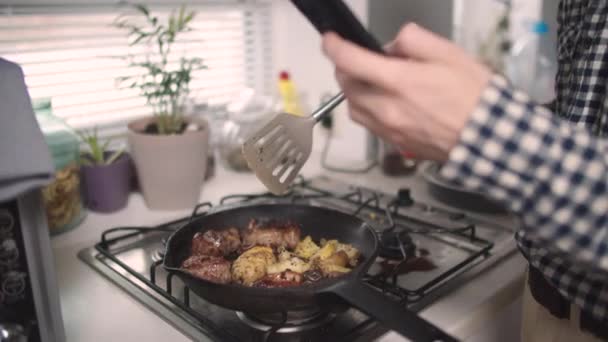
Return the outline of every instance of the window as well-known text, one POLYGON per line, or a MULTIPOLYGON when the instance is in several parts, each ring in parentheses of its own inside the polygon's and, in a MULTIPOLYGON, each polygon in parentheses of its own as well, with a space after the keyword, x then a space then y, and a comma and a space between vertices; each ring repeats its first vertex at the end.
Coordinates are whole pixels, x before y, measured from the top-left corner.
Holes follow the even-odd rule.
MULTIPOLYGON (((139 71, 127 68, 127 61, 120 58, 129 53, 142 56, 145 52, 143 48, 129 47, 125 32, 111 26, 118 14, 130 11, 127 7, 111 6, 59 6, 14 5, 10 6, 0 6, 0 56, 20 64, 24 71, 31 98, 51 98, 54 114, 65 119, 71 126, 78 129, 99 126, 104 135, 113 135, 125 133, 127 121, 151 114, 151 110, 136 89, 120 89, 117 84, 117 77, 132 75, 139 71)), ((244 87, 253 87, 263 92, 268 92, 271 68, 270 1, 214 1, 198 2, 187 7, 198 12, 192 24, 193 32, 185 33, 175 45, 175 59, 179 58, 179 53, 187 53, 187 57, 201 57, 209 69, 195 72, 191 86, 192 99, 198 103, 221 104, 228 102, 233 95, 244 87)), ((166 16, 176 5, 171 6, 155 5, 150 7, 153 13, 166 16)))

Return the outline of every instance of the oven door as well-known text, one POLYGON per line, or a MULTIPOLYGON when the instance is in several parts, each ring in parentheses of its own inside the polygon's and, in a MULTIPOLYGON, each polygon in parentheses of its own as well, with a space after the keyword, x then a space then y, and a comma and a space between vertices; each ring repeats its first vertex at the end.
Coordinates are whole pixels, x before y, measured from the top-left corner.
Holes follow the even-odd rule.
POLYGON ((61 315, 55 270, 49 234, 39 191, 35 190, 27 193, 15 199, 0 203, 0 330, 12 334, 16 341, 64 341, 65 337, 61 315))

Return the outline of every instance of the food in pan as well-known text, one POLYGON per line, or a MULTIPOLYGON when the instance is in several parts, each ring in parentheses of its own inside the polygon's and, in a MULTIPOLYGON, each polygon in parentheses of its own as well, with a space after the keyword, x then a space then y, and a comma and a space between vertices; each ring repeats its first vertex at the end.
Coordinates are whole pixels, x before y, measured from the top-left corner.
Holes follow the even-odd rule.
POLYGON ((233 281, 246 285, 253 285, 258 280, 265 276, 267 267, 268 267, 276 262, 276 258, 272 249, 273 248, 262 246, 256 246, 244 252, 233 262, 232 269, 233 281))
POLYGON ((303 278, 302 274, 295 272, 287 270, 279 273, 269 273, 255 283, 255 287, 275 288, 282 287, 290 287, 297 286, 302 284, 303 278))
POLYGON ((301 230, 297 224, 290 222, 268 221, 270 222, 263 223, 256 220, 251 220, 246 230, 242 232, 242 239, 244 247, 247 248, 258 245, 276 248, 281 247, 292 249, 296 247, 300 240, 301 230))
POLYGON ((349 259, 350 266, 356 266, 360 255, 360 252, 355 248, 352 245, 340 243, 339 241, 335 240, 329 240, 321 239, 320 243, 323 247, 329 244, 333 244, 335 247, 335 251, 338 252, 342 251, 345 252, 349 259))
POLYGON ((225 256, 237 251, 241 245, 241 239, 239 231, 235 228, 231 228, 220 231, 214 230, 209 230, 203 233, 196 233, 193 238, 192 243, 192 254, 195 255, 221 256, 225 256))
POLYGON ((302 239, 300 226, 291 222, 265 221, 251 220, 247 228, 241 232, 235 228, 212 230, 195 234, 192 241, 191 256, 182 263, 182 268, 194 276, 209 281, 223 284, 232 283, 248 286, 269 288, 297 286, 316 282, 322 279, 340 276, 350 272, 359 263, 360 253, 354 246, 335 240, 322 239, 317 243, 309 235, 302 239))
POLYGON ((287 271, 291 271, 299 273, 303 273, 309 270, 311 266, 310 263, 296 256, 285 250, 279 254, 279 261, 270 265, 266 269, 267 273, 279 273, 287 271))
POLYGON ((308 236, 298 243, 294 251, 297 256, 304 259, 308 259, 312 257, 320 248, 312 239, 310 236, 308 236))
POLYGON ((191 274, 199 278, 217 283, 224 284, 230 283, 232 281, 231 262, 224 258, 220 257, 197 255, 193 255, 185 260, 182 265, 182 268, 191 274))

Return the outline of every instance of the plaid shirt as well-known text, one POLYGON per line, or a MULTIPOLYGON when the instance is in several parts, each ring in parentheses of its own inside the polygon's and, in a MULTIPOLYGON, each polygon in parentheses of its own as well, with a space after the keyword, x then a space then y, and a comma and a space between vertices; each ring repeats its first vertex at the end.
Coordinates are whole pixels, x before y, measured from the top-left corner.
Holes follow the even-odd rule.
POLYGON ((608 130, 608 100, 606 86, 608 82, 608 0, 561 0, 559 19, 559 67, 556 83, 557 100, 555 114, 531 101, 526 95, 516 90, 500 76, 495 76, 482 95, 480 102, 462 133, 458 144, 452 151, 442 170, 443 177, 474 190, 483 191, 493 198, 501 201, 521 216, 523 224, 516 237, 519 248, 528 259, 564 297, 598 319, 608 321, 608 141, 606 137, 608 130))

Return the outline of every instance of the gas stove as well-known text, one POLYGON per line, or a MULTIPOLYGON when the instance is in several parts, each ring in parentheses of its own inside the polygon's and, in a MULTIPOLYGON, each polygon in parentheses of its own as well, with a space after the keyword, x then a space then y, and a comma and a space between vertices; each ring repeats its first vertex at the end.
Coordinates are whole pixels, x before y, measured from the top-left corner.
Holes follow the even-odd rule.
MULTIPOLYGON (((448 209, 414 200, 407 189, 400 189, 394 194, 380 193, 371 189, 353 186, 325 176, 309 179, 300 178, 292 187, 288 195, 277 197, 268 193, 252 194, 235 194, 224 197, 217 205, 227 207, 244 202, 251 203, 290 203, 320 205, 356 215, 367 221, 378 230, 381 241, 380 254, 365 279, 367 283, 381 290, 388 297, 415 311, 420 311, 444 294, 471 279, 476 275, 515 251, 512 239, 516 227, 503 225, 468 212, 448 209)), ((262 316, 228 310, 209 303, 195 295, 178 279, 161 267, 165 239, 175 230, 192 219, 202 216, 212 204, 204 203, 195 207, 191 216, 153 227, 118 227, 105 231, 97 245, 79 251, 79 258, 134 297, 187 336, 198 341, 371 341, 388 332, 372 318, 353 308, 341 308, 331 312, 283 312, 262 316)))

